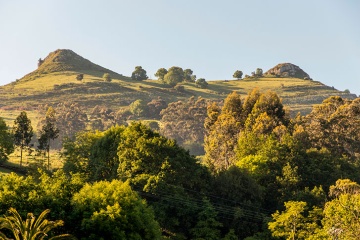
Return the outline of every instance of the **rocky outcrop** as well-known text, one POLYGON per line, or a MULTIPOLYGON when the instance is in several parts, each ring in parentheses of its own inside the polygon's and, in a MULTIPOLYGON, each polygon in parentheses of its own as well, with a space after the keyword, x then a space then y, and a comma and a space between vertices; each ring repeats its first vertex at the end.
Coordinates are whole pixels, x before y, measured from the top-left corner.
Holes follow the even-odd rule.
POLYGON ((264 75, 268 75, 276 77, 292 77, 304 79, 311 79, 309 75, 298 66, 290 63, 281 63, 272 68, 266 72, 265 73, 264 75))

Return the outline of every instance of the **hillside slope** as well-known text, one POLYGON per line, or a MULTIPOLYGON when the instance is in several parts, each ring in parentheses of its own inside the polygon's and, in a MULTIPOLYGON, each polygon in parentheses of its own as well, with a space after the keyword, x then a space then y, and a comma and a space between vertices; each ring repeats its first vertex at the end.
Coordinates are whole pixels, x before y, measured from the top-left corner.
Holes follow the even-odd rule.
POLYGON ((0 116, 5 116, 7 121, 12 121, 21 110, 32 112, 31 116, 36 116, 36 109, 43 104, 55 104, 60 102, 71 101, 79 103, 88 113, 95 105, 104 105, 116 111, 127 106, 135 100, 140 99, 147 103, 153 99, 160 97, 168 103, 188 98, 192 96, 216 100, 224 99, 231 91, 237 91, 240 95, 245 95, 254 88, 258 88, 262 91, 274 91, 283 99, 283 103, 289 108, 292 114, 299 112, 303 114, 309 113, 313 105, 318 104, 328 97, 336 95, 345 98, 354 99, 357 95, 342 92, 316 81, 297 78, 275 77, 249 78, 238 80, 226 81, 222 80, 210 81, 207 89, 197 88, 194 83, 183 83, 185 90, 180 92, 156 80, 135 81, 129 78, 97 65, 69 50, 58 50, 49 54, 36 70, 13 83, 0 87, 0 116), (113 81, 105 82, 102 78, 103 73, 110 73, 113 81), (76 76, 81 73, 85 75, 82 81, 76 80, 76 76))

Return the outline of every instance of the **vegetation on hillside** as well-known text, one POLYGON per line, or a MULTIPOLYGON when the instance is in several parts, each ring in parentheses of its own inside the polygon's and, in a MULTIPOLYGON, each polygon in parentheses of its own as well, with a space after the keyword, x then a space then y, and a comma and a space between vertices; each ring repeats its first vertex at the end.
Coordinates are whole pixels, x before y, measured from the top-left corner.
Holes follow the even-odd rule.
MULTIPOLYGON (((254 88, 244 99, 236 91, 229 94, 223 102, 191 98, 171 104, 160 112, 162 125, 159 130, 165 136, 136 121, 128 125, 115 125, 103 131, 77 131, 63 142, 62 155, 65 161, 62 169, 51 171, 30 172, 24 177, 11 174, 0 176, 0 207, 5 215, 7 209, 15 208, 22 217, 28 212, 40 213, 45 209, 51 209, 50 219, 61 219, 65 223, 54 235, 65 232, 82 239, 160 239, 164 237, 170 239, 330 239, 356 239, 358 220, 356 216, 358 208, 360 139, 359 99, 347 100, 340 97, 331 97, 315 108, 308 115, 291 117, 277 94, 271 91, 263 92, 254 88), (205 145, 205 155, 201 158, 196 158, 178 144, 195 144, 203 141, 205 145), (179 138, 177 142, 171 138, 179 138)), ((98 107, 92 112, 113 117, 108 109, 98 107)), ((11 133, 3 130, 2 135, 11 133)))

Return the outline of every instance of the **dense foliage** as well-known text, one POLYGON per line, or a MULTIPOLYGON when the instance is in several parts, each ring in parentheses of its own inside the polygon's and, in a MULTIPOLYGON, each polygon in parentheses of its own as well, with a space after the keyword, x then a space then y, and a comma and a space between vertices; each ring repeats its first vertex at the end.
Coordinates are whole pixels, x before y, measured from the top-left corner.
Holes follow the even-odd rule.
MULTIPOLYGON (((309 115, 291 118, 279 97, 273 92, 262 93, 255 89, 244 98, 234 91, 222 102, 208 102, 201 98, 172 103, 167 106, 161 99, 153 100, 150 104, 134 103, 129 110, 134 115, 142 115, 146 106, 156 106, 155 112, 161 116, 160 133, 139 122, 134 122, 129 125, 116 125, 116 114, 108 109, 101 107, 93 110, 93 117, 109 122, 105 131, 78 131, 64 140, 62 154, 65 161, 62 170, 47 173, 41 172, 32 176, 19 176, 15 174, 0 175, 0 209, 4 215, 8 209, 15 208, 22 217, 30 211, 37 215, 46 209, 50 209, 49 219, 61 219, 65 223, 50 234, 57 235, 65 232, 82 239, 245 239, 356 239, 360 238, 359 225, 360 167, 359 163, 360 149, 360 99, 350 101, 337 97, 332 97, 315 107, 309 115), (204 143, 204 155, 197 159, 181 146, 186 146, 204 143)), ((6 149, 2 139, 12 139, 12 136, 0 119, 0 149, 6 149)), ((158 78, 181 71, 175 68, 166 71, 159 69, 158 78)), ((182 82, 186 72, 188 76, 186 81, 191 81, 192 71, 182 71, 182 82)))

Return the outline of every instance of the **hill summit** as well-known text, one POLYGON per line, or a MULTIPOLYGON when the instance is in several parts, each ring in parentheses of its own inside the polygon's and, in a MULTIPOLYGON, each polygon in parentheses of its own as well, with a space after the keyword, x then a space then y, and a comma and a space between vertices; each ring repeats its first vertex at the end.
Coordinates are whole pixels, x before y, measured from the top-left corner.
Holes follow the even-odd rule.
POLYGON ((59 49, 53 52, 52 52, 43 60, 40 58, 38 62, 38 67, 37 71, 41 73, 46 73, 66 71, 73 71, 90 70, 111 73, 115 73, 115 72, 97 65, 75 53, 74 51, 67 49, 59 49))
POLYGON ((266 72, 265 71, 265 75, 272 75, 278 77, 292 77, 304 79, 311 79, 309 75, 298 66, 291 63, 280 63, 266 72))
POLYGON ((40 58, 38 61, 38 68, 34 71, 26 75, 19 80, 28 80, 41 75, 45 75, 50 73, 63 72, 69 71, 70 72, 85 73, 90 72, 94 75, 101 77, 104 73, 109 73, 113 77, 123 77, 123 75, 117 73, 106 68, 100 66, 84 58, 77 54, 73 51, 68 49, 59 49, 55 51, 50 53, 49 53, 47 57, 43 59, 40 58))

